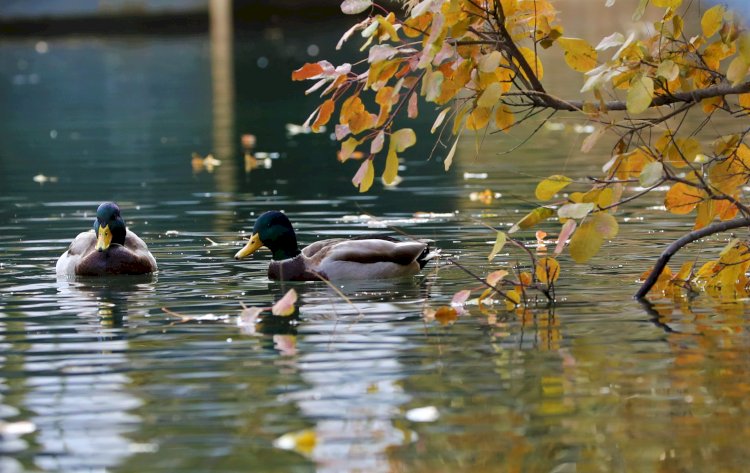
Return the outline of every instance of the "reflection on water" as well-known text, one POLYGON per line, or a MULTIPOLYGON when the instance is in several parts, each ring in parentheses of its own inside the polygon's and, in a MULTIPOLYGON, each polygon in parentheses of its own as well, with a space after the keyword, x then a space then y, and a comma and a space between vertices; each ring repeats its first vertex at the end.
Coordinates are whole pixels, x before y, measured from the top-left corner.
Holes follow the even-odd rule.
MULTIPOLYGON (((619 242, 606 245, 590 265, 575 265, 564 255, 558 306, 513 312, 481 312, 474 306, 448 325, 422 320, 423 308, 446 304, 457 290, 475 286, 471 278, 453 266, 428 267, 424 278, 329 287, 321 283, 275 283, 266 279, 267 252, 242 263, 231 259, 259 212, 278 207, 291 215, 303 244, 332 236, 398 231, 436 241, 437 247, 479 273, 516 261, 515 253, 486 262, 493 238, 481 224, 503 227, 517 221, 539 176, 566 160, 594 173, 599 164, 574 152, 586 132, 571 125, 544 128, 511 159, 498 155, 526 136, 524 129, 493 146, 489 140, 476 160, 473 141, 460 145, 454 172, 444 174, 440 155, 428 160, 432 143, 421 141, 407 157, 401 186, 360 196, 349 180, 359 164, 338 165, 328 136, 288 134, 286 124, 300 123, 315 103, 285 79, 292 68, 311 58, 309 45, 335 45, 341 24, 243 32, 233 45, 236 86, 233 124, 216 126, 215 52, 203 36, 160 38, 50 38, 44 54, 30 41, 0 42, 0 96, 8 107, 0 128, 0 451, 2 470, 139 471, 742 471, 750 458, 743 444, 749 437, 747 301, 727 303, 709 297, 664 299, 647 308, 630 300, 638 276, 666 242, 689 227, 676 220, 658 220, 658 195, 643 208, 622 210, 619 242), (127 279, 56 279, 54 262, 77 232, 90 227, 96 206, 103 200, 118 200, 129 226, 147 241, 161 268, 154 277, 127 279), (269 307, 292 287, 300 294, 298 319, 263 318, 251 328, 236 324, 243 306, 269 307), (246 175, 239 138, 243 133, 257 136, 256 151, 274 155, 272 167, 259 166, 246 175), (192 173, 191 154, 224 153, 215 173, 192 173), (282 434, 311 431, 307 443, 285 451, 276 441, 282 434), (420 419, 406 413, 427 406, 436 415, 420 419)), ((428 130, 431 120, 426 107, 419 127, 428 130)), ((718 239, 705 243, 704 251, 724 244, 718 239)))

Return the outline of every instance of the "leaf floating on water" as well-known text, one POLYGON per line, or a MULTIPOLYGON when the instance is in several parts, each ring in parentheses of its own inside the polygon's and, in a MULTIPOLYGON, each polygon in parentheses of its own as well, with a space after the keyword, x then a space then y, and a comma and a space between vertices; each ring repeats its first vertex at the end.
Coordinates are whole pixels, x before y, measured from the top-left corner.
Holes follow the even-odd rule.
POLYGON ((56 183, 58 180, 58 178, 54 176, 47 176, 43 174, 39 173, 41 174, 38 174, 33 177, 33 181, 42 185, 48 182, 52 183, 56 183))
POLYGON ((0 437, 15 437, 29 434, 35 432, 37 428, 35 424, 29 421, 25 421, 11 422, 7 423, 0 420, 0 437))
POLYGON ((488 256, 488 261, 492 261, 497 254, 501 251, 507 241, 507 237, 505 233, 501 231, 497 232, 496 240, 492 249, 492 250, 488 256))
POLYGON ((278 316, 288 316, 292 315, 295 311, 295 304, 298 297, 296 292, 294 289, 290 289, 280 300, 276 302, 272 308, 272 314, 278 316))
POLYGON ((256 136, 252 134, 243 134, 241 137, 241 143, 244 149, 249 150, 255 147, 257 140, 256 136))
POLYGON ((440 416, 438 409, 434 406, 423 406, 425 407, 416 408, 408 410, 405 415, 406 419, 413 422, 433 422, 437 420, 440 416))
POLYGON ((276 439, 273 443, 274 447, 286 450, 293 450, 307 455, 311 455, 317 443, 316 431, 310 429, 306 429, 300 431, 287 433, 276 439))
POLYGON ((255 334, 255 325, 258 320, 259 316, 263 311, 263 308, 255 307, 246 307, 242 306, 244 307, 240 314, 237 318, 236 322, 238 327, 242 329, 243 333, 250 334, 255 334))
POLYGON ((441 306, 435 311, 434 315, 434 319, 438 321, 442 325, 448 325, 456 321, 458 316, 458 313, 455 308, 448 306, 441 306))

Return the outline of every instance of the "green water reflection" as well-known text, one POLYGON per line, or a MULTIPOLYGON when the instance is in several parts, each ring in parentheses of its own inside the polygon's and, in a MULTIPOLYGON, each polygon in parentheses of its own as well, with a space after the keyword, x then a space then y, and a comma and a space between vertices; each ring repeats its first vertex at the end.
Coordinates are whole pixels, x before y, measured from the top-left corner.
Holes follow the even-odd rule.
MULTIPOLYGON (((557 307, 486 315, 473 308, 449 327, 422 321, 422 308, 446 303, 456 291, 475 284, 464 273, 448 265, 412 281, 366 283, 341 287, 353 306, 322 283, 278 284, 265 279, 266 255, 238 263, 231 258, 257 213, 275 207, 290 213, 305 244, 322 237, 385 231, 381 224, 435 240, 438 246, 480 273, 493 268, 485 260, 493 239, 478 222, 499 226, 514 222, 544 167, 565 162, 584 165, 581 175, 594 172, 602 163, 571 153, 585 134, 545 129, 517 153, 498 160, 495 153, 512 147, 501 139, 475 158, 473 140, 462 143, 453 172, 443 173, 440 152, 429 161, 431 143, 424 139, 407 158, 400 187, 359 195, 349 181, 359 163, 338 164, 328 135, 288 135, 286 123, 300 123, 316 102, 287 80, 290 70, 306 60, 310 43, 328 49, 338 40, 339 23, 241 33, 233 45, 234 107, 217 110, 213 53, 207 37, 50 38, 47 53, 39 54, 35 39, 0 42, 0 95, 5 111, 0 134, 0 423, 33 422, 34 433, 0 436, 2 470, 104 471, 742 471, 750 458, 744 443, 750 439, 747 302, 724 303, 707 298, 661 302, 648 309, 630 300, 638 276, 664 243, 688 226, 669 218, 650 228, 662 214, 651 206, 620 212, 621 236, 588 265, 575 265, 565 256, 557 307), (161 269, 157 276, 127 280, 57 281, 53 264, 75 233, 89 227, 97 204, 104 200, 118 200, 129 225, 148 241, 161 269), (236 325, 242 304, 268 307, 292 286, 300 295, 299 321, 247 329, 236 325), (278 154, 269 167, 245 173, 238 138, 245 133, 257 135, 257 151, 278 154), (273 444, 283 434, 307 430, 314 434, 315 443, 294 451, 273 444), (213 173, 192 171, 191 153, 215 153, 222 162, 213 173), (500 205, 471 201, 468 195, 488 188, 503 195, 500 205), (439 417, 423 423, 409 415, 411 409, 435 405, 439 417), (217 114, 230 113, 231 128, 216 130, 217 114), (37 174, 56 178, 56 182, 34 182, 37 174), (466 174, 487 171, 486 179, 466 174)), ((429 128, 432 113, 424 106, 419 127, 429 128)), ((517 142, 524 132, 505 140, 517 142)))

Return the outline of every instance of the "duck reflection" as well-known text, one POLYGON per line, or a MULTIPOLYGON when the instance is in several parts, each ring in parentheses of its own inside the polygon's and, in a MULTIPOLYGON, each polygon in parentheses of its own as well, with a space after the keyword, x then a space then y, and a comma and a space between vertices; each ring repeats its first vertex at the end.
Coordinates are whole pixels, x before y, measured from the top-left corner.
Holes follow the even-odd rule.
POLYGON ((402 405, 411 400, 399 384, 408 371, 401 362, 402 352, 412 346, 410 339, 420 327, 412 323, 399 325, 404 320, 419 317, 422 305, 429 295, 429 287, 410 280, 401 282, 383 281, 348 283, 331 287, 318 283, 295 286, 299 294, 303 322, 298 328, 299 333, 294 360, 299 375, 306 384, 301 390, 279 394, 278 403, 295 403, 305 419, 314 423, 314 447, 294 448, 317 463, 319 471, 388 471, 387 453, 389 449, 412 441, 414 433, 397 425, 402 405))
POLYGON ((146 294, 154 290, 155 276, 133 278, 126 277, 70 280, 57 280, 57 295, 61 313, 78 315, 77 321, 55 333, 54 341, 45 336, 34 342, 32 337, 30 347, 26 352, 26 368, 30 389, 24 406, 36 414, 32 419, 38 430, 35 440, 43 454, 35 459, 36 466, 45 470, 70 471, 86 470, 90 471, 107 470, 119 464, 137 448, 126 436, 141 420, 131 412, 142 403, 126 389, 132 381, 125 372, 128 362, 126 355, 129 345, 125 324, 128 318, 145 311, 141 304, 146 294), (45 356, 51 350, 66 356, 45 356))

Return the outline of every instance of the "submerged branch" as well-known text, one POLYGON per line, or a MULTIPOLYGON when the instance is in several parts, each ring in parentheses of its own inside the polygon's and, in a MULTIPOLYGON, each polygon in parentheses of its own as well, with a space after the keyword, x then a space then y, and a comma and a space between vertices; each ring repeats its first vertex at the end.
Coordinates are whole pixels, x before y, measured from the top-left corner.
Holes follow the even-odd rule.
POLYGON ((672 243, 666 248, 660 256, 655 265, 642 285, 635 295, 636 299, 643 299, 657 281, 659 276, 673 255, 682 248, 688 244, 699 239, 718 233, 741 227, 750 226, 750 217, 745 217, 716 223, 695 231, 690 232, 672 243))

